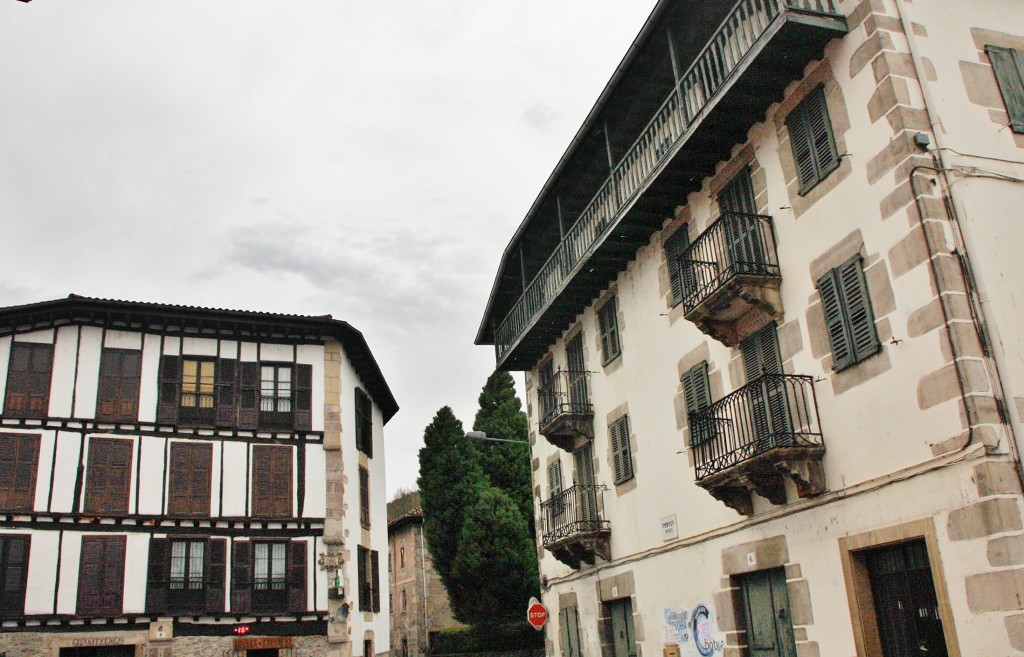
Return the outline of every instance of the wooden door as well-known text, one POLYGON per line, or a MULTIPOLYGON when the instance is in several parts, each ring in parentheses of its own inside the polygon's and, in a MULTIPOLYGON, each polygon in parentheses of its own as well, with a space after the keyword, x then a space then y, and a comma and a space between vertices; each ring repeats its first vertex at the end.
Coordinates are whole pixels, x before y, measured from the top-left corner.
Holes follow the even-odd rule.
POLYGON ((925 542, 918 540, 868 551, 866 559, 878 624, 879 636, 885 657, 917 657, 923 655, 931 657, 944 657, 948 655, 925 542))
POLYGON ((611 619, 612 644, 614 657, 636 657, 637 652, 632 613, 632 606, 629 597, 608 603, 611 619))
POLYGON ((567 607, 561 609, 559 613, 559 628, 561 657, 582 657, 579 635, 578 618, 578 609, 575 607, 567 607))
POLYGON ((751 573, 741 578, 741 587, 750 657, 797 657, 784 569, 779 568, 751 573))

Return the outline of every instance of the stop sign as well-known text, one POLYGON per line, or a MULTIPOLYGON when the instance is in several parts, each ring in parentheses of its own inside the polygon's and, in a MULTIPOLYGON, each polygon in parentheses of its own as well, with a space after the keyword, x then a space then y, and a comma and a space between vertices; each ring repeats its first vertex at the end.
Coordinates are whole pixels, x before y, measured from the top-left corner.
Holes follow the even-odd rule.
POLYGON ((538 601, 534 600, 528 607, 527 614, 527 621, 537 630, 542 630, 546 622, 548 614, 545 606, 538 601))

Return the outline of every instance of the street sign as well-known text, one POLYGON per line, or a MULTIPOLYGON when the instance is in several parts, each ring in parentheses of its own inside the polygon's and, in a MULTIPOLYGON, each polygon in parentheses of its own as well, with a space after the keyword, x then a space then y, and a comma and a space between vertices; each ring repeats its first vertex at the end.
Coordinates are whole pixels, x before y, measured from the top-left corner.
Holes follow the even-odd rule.
POLYGON ((541 603, 535 599, 531 599, 527 612, 527 621, 538 631, 542 630, 547 620, 548 614, 546 607, 541 603))

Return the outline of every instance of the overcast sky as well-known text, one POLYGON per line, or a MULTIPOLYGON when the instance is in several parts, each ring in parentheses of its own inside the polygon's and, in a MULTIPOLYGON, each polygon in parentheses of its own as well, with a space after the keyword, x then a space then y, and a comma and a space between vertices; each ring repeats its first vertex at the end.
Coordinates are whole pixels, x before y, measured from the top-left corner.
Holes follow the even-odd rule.
POLYGON ((364 0, 178 0, 146 3, 136 0, 0 0, 0 306, 61 298, 72 292, 87 296, 302 314, 330 314, 362 330, 402 409, 385 428, 389 496, 398 488, 415 486, 423 430, 440 406, 450 405, 469 428, 480 389, 494 365, 493 350, 472 344, 502 251, 654 4, 652 0, 364 0))

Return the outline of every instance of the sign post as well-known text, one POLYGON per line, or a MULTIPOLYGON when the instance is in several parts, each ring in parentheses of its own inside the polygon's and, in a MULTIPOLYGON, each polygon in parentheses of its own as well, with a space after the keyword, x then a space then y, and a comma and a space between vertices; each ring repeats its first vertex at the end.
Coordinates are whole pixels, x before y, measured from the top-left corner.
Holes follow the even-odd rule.
POLYGON ((542 603, 535 598, 531 598, 527 611, 527 622, 537 630, 541 631, 546 623, 548 615, 547 609, 542 603))

